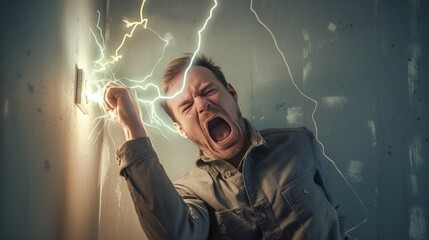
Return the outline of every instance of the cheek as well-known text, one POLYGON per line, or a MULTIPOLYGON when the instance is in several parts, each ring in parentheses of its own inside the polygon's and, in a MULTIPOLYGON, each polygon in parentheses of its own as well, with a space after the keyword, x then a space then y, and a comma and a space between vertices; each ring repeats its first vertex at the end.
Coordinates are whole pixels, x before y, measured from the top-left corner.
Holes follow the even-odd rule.
POLYGON ((238 106, 237 104, 231 96, 231 99, 225 100, 222 102, 222 106, 223 106, 226 112, 232 116, 234 116, 238 110, 238 106))
POLYGON ((199 115, 194 112, 192 112, 183 117, 181 120, 182 125, 184 129, 185 130, 189 133, 195 133, 199 131, 201 131, 199 125, 200 127, 198 116, 199 115))

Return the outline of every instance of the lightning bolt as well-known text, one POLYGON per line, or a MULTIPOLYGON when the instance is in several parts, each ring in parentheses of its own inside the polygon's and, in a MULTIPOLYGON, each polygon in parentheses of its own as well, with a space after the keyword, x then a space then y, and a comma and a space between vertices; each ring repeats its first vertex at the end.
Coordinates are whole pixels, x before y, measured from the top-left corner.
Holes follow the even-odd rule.
MULTIPOLYGON (((95 60, 90 80, 90 82, 98 90, 92 93, 90 89, 86 94, 86 95, 90 101, 98 103, 102 101, 101 90, 102 92, 102 87, 106 82, 111 81, 118 83, 124 86, 123 80, 126 80, 130 82, 141 83, 152 77, 154 71, 163 58, 167 47, 171 39, 171 35, 167 34, 165 38, 164 38, 154 30, 147 26, 148 20, 143 16, 143 12, 146 0, 143 0, 140 6, 139 16, 140 16, 139 21, 131 22, 127 20, 123 20, 127 27, 132 29, 122 37, 122 40, 116 49, 114 55, 109 58, 112 60, 106 60, 105 50, 106 50, 104 37, 103 36, 103 32, 100 26, 100 12, 98 11, 97 27, 99 34, 99 38, 91 28, 90 30, 91 34, 92 34, 99 49, 100 55, 99 59, 95 60), (152 70, 146 77, 141 80, 133 80, 125 77, 118 79, 110 68, 123 57, 120 52, 126 42, 126 40, 132 38, 135 31, 141 25, 145 30, 147 29, 158 37, 162 41, 164 42, 162 53, 152 70), (108 74, 108 79, 97 80, 98 75, 108 74)), ((112 116, 107 113, 102 116, 98 117, 94 120, 94 127, 90 134, 90 137, 94 142, 102 132, 103 129, 109 126, 108 123, 112 122, 112 116), (95 134, 95 130, 102 121, 104 123, 102 129, 95 134)), ((145 125, 153 130, 153 132, 158 133, 168 139, 168 138, 160 128, 145 121, 145 125)), ((112 142, 114 141, 109 131, 112 142)))
POLYGON ((105 69, 107 65, 111 65, 115 63, 120 60, 123 56, 119 54, 119 52, 122 48, 124 45, 126 40, 133 37, 133 35, 138 26, 143 26, 144 29, 146 29, 148 20, 147 19, 143 17, 143 13, 144 7, 146 0, 143 0, 141 5, 140 8, 139 17, 140 15, 140 20, 135 22, 130 22, 124 19, 123 21, 125 22, 127 28, 131 28, 130 32, 124 35, 121 42, 115 51, 115 55, 110 57, 113 59, 110 61, 103 61, 104 57, 98 61, 96 63, 101 67, 100 71, 105 69))
MULTIPOLYGON (((144 6, 146 1, 143 0, 140 9, 140 17, 139 21, 131 22, 123 20, 127 27, 132 29, 128 33, 124 35, 121 42, 115 51, 115 55, 111 56, 111 60, 106 60, 105 51, 105 43, 101 28, 99 27, 100 15, 98 10, 98 16, 97 27, 99 31, 100 39, 98 39, 95 33, 91 30, 92 33, 101 53, 100 58, 95 61, 94 70, 91 79, 99 73, 107 71, 112 77, 113 81, 119 83, 124 86, 123 80, 133 83, 137 83, 140 85, 134 85, 129 88, 139 91, 146 91, 152 87, 157 93, 156 97, 149 100, 137 99, 144 105, 149 117, 149 121, 144 121, 145 126, 152 128, 154 132, 163 136, 168 139, 160 127, 167 129, 173 132, 178 132, 166 124, 156 113, 155 103, 161 99, 171 99, 179 95, 185 89, 188 72, 192 65, 196 56, 200 51, 203 33, 206 29, 209 22, 212 18, 214 12, 218 5, 217 0, 213 0, 213 5, 209 11, 209 15, 204 22, 203 26, 199 29, 197 39, 198 39, 196 48, 193 53, 191 60, 184 73, 181 88, 176 92, 171 95, 167 96, 162 95, 160 89, 157 85, 150 83, 143 86, 141 84, 153 76, 154 71, 163 58, 167 47, 172 37, 169 35, 163 37, 148 26, 148 20, 143 17, 144 6), (121 59, 120 51, 124 45, 127 39, 132 38, 135 31, 140 26, 150 31, 157 36, 160 40, 164 42, 162 52, 151 72, 141 80, 134 80, 125 77, 118 79, 112 71, 111 66, 121 59)), ((257 21, 264 27, 271 37, 276 48, 282 59, 292 83, 298 92, 305 98, 314 104, 314 106, 311 117, 315 130, 315 138, 321 147, 323 156, 331 163, 353 193, 356 198, 360 203, 365 212, 365 216, 364 220, 346 231, 346 234, 354 230, 358 227, 367 222, 368 218, 368 211, 364 203, 356 191, 338 167, 334 160, 326 154, 324 145, 319 138, 319 134, 318 125, 315 119, 315 115, 318 108, 318 102, 303 92, 297 84, 294 78, 289 65, 283 52, 278 45, 275 35, 271 30, 261 19, 253 7, 253 0, 250 0, 250 11, 254 14, 257 21)), ((87 94, 92 101, 98 102, 102 100, 99 94, 87 94)), ((103 120, 110 120, 107 114, 98 118, 94 121, 98 121, 97 126, 103 120)), ((96 85, 99 91, 102 88, 98 85, 96 85)), ((101 81, 94 81, 93 82, 98 83, 101 81)), ((110 136, 113 142, 113 137, 110 136)), ((100 131, 97 136, 102 132, 100 131)))
POLYGON ((320 145, 322 149, 322 153, 325 158, 331 162, 331 163, 350 189, 351 189, 353 193, 356 198, 360 203, 365 212, 365 218, 359 223, 346 231, 348 233, 354 230, 358 227, 367 222, 368 218, 368 211, 363 201, 359 196, 357 192, 350 183, 339 168, 333 159, 328 156, 325 152, 325 148, 324 144, 320 141, 319 136, 318 125, 315 119, 315 114, 318 108, 318 102, 306 94, 300 89, 296 83, 292 73, 289 65, 286 59, 285 55, 278 45, 276 38, 274 34, 271 30, 259 17, 259 16, 253 7, 253 0, 250 0, 250 9, 253 13, 258 22, 265 28, 270 35, 277 50, 281 56, 284 64, 285 64, 288 73, 292 83, 299 93, 314 104, 314 107, 311 116, 315 129, 315 138, 320 145))
MULTIPOLYGON (((155 104, 159 99, 172 99, 181 93, 185 89, 187 76, 197 54, 200 52, 203 34, 213 16, 213 13, 218 5, 217 0, 213 0, 213 5, 210 9, 208 17, 205 20, 203 26, 197 31, 197 45, 192 55, 191 61, 185 70, 181 88, 176 92, 168 96, 162 95, 160 88, 156 85, 151 83, 143 85, 146 80, 152 77, 154 71, 164 57, 166 49, 172 37, 169 33, 164 37, 148 26, 148 20, 144 17, 143 12, 146 0, 143 0, 140 8, 139 21, 131 22, 123 20, 128 28, 132 29, 122 37, 122 41, 116 49, 114 55, 110 57, 110 60, 106 60, 105 49, 105 41, 103 37, 102 29, 99 25, 100 21, 100 12, 98 11, 97 27, 100 37, 91 30, 90 31, 94 38, 100 52, 100 58, 94 61, 94 69, 91 78, 91 83, 96 84, 97 92, 95 93, 89 92, 85 95, 92 101, 98 103, 102 101, 100 81, 102 84, 109 80, 96 80, 98 74, 107 72, 113 82, 126 86, 125 81, 138 85, 133 85, 129 88, 136 90, 136 92, 143 91, 150 89, 154 89, 156 93, 156 97, 148 100, 138 98, 138 102, 144 104, 150 120, 144 121, 144 125, 150 128, 153 132, 161 135, 168 139, 166 135, 160 127, 176 133, 178 131, 164 122, 157 114, 155 104), (156 62, 150 73, 141 80, 136 80, 125 77, 118 79, 110 68, 123 57, 119 53, 127 41, 125 40, 132 38, 135 31, 139 26, 150 31, 158 37, 164 43, 161 55, 156 62)), ((101 121, 111 122, 112 118, 107 112, 105 115, 98 117, 95 121, 95 126, 99 125, 101 121)), ((101 131, 95 133, 95 127, 90 136, 97 138, 101 133, 101 131)), ((103 128, 107 126, 105 124, 103 128)))
POLYGON ((209 15, 201 28, 198 32, 198 37, 197 46, 192 55, 191 60, 189 64, 185 70, 183 78, 181 87, 178 91, 173 94, 169 96, 162 95, 159 87, 154 84, 149 84, 145 86, 135 86, 131 88, 146 90, 149 86, 155 88, 158 94, 158 96, 151 100, 138 100, 142 103, 149 106, 150 110, 151 121, 155 121, 158 124, 163 126, 172 131, 177 132, 177 131, 164 123, 161 118, 158 117, 155 111, 155 107, 154 103, 160 99, 171 99, 179 95, 184 89, 186 85, 187 76, 190 69, 191 68, 196 56, 200 52, 202 37, 202 33, 205 31, 208 24, 213 15, 214 10, 216 9, 218 5, 217 0, 212 1, 214 4, 210 10, 209 15))

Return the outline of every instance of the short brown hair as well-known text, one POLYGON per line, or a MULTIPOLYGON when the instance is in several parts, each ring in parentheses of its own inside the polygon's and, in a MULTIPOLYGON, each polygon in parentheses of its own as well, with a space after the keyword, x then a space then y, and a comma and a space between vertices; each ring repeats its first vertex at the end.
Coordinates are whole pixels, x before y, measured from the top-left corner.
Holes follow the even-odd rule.
MULTIPOLYGON (((161 82, 161 88, 164 95, 169 91, 173 81, 176 76, 184 72, 191 62, 193 54, 189 53, 185 53, 182 57, 177 58, 171 61, 164 72, 161 82)), ((200 66, 209 69, 224 86, 227 87, 227 82, 222 71, 221 71, 220 67, 215 64, 212 59, 207 57, 203 54, 199 55, 201 56, 196 56, 192 63, 192 66, 200 66)), ((175 117, 171 110, 168 106, 165 99, 161 99, 161 106, 165 112, 169 115, 172 120, 175 121, 175 117)))

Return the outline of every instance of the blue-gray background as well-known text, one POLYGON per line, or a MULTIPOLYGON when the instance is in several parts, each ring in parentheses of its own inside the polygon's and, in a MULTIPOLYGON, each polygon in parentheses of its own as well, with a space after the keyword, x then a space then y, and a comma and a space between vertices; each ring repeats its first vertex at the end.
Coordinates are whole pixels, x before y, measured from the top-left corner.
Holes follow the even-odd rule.
MULTIPOLYGON (((358 194, 358 199, 329 161, 325 161, 330 186, 348 216, 348 229, 368 218, 366 222, 350 233, 355 239, 427 239, 429 217, 428 112, 429 96, 428 1, 383 0, 275 1, 254 1, 254 7, 261 19, 274 32, 280 49, 284 52, 297 86, 306 94, 320 103, 315 114, 320 138, 327 154, 336 164, 358 194)), ((102 113, 94 103, 90 103, 90 114, 84 115, 75 105, 75 66, 83 69, 88 79, 93 69, 93 63, 100 55, 90 29, 97 33, 97 9, 101 14, 100 25, 105 34, 107 54, 111 55, 128 31, 121 20, 137 21, 141 0, 75 1, 18 1, 4 0, 1 5, 1 23, 2 29, 0 70, 0 185, 1 239, 144 239, 124 180, 118 176, 115 160, 115 150, 125 139, 115 124, 96 120, 102 113)), ((227 78, 239 93, 239 103, 243 113, 257 128, 306 126, 315 131, 311 115, 315 105, 300 94, 293 84, 286 68, 269 35, 250 10, 248 1, 220 1, 203 35, 201 51, 210 56, 221 66, 227 78)), ((213 1, 183 1, 147 0, 144 12, 149 27, 172 40, 149 82, 157 83, 167 62, 185 52, 194 52, 197 42, 197 34, 213 5, 213 1)), ((117 77, 140 79, 149 73, 161 55, 163 43, 150 31, 138 28, 135 35, 121 50, 123 57, 113 68, 117 77)), ((190 168, 195 157, 195 148, 176 134, 166 131, 166 138, 151 131, 154 143, 163 164, 173 181, 190 168)), ((150 96, 151 92, 139 92, 140 97, 150 96)), ((167 123, 171 124, 158 108, 159 113, 167 123)), ((94 92, 100 85, 90 84, 94 92)))

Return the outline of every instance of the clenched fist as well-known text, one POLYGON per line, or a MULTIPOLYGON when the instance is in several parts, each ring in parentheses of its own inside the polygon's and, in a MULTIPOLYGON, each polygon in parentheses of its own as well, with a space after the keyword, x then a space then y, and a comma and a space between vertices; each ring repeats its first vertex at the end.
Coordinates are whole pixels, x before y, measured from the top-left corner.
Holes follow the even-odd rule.
POLYGON ((122 86, 111 82, 110 82, 104 87, 103 94, 103 101, 102 105, 105 111, 111 113, 116 121, 120 124, 125 134, 126 140, 136 139, 135 138, 147 136, 143 123, 141 116, 141 111, 134 90, 122 86))

